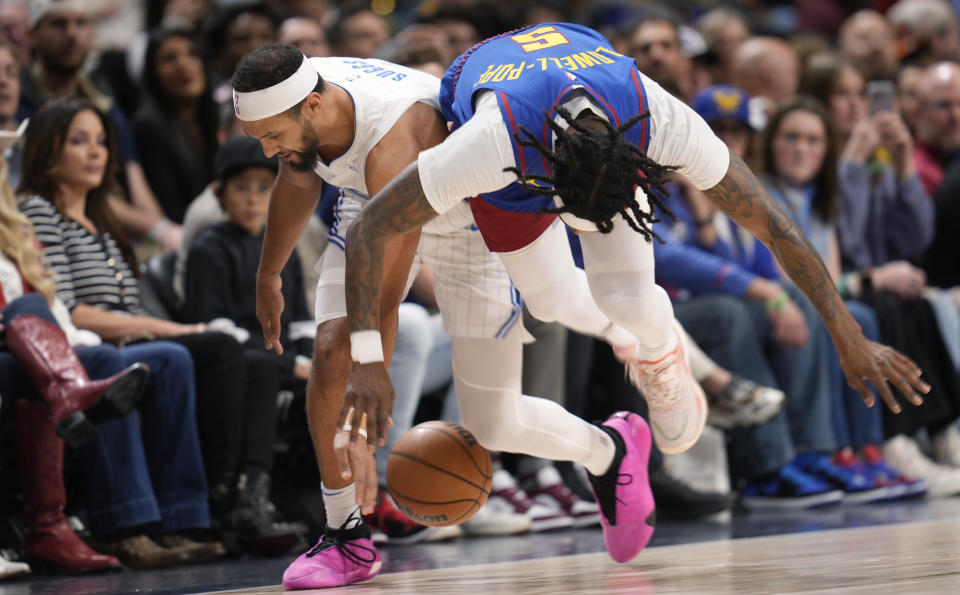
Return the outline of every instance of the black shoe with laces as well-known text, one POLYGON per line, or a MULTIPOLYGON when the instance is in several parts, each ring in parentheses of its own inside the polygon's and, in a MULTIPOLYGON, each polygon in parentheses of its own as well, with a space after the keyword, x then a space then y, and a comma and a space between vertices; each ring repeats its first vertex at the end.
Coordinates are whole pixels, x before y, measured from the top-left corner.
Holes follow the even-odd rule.
POLYGON ((324 588, 347 585, 372 578, 380 571, 382 563, 378 552, 372 542, 369 529, 357 513, 347 520, 342 527, 327 530, 317 544, 299 557, 288 567, 283 576, 283 587, 288 590, 324 588))
POLYGON ((729 509, 733 503, 732 495, 716 492, 706 492, 695 490, 678 480, 672 477, 662 470, 650 472, 650 483, 659 513, 665 518, 686 519, 693 519, 717 513, 729 509))

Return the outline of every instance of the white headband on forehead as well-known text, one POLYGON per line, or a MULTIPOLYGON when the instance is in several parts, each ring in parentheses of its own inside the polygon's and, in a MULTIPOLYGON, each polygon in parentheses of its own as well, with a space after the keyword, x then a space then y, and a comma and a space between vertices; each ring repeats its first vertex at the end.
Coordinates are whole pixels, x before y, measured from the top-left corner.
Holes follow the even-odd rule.
POLYGON ((242 121, 252 121, 264 119, 281 113, 296 105, 315 89, 319 79, 319 74, 305 56, 298 70, 288 78, 270 87, 261 90, 249 92, 240 92, 233 90, 234 105, 237 118, 242 121))
POLYGON ((59 11, 69 10, 87 13, 89 9, 85 0, 32 0, 29 5, 28 18, 28 26, 31 28, 35 27, 41 20, 49 14, 59 11))

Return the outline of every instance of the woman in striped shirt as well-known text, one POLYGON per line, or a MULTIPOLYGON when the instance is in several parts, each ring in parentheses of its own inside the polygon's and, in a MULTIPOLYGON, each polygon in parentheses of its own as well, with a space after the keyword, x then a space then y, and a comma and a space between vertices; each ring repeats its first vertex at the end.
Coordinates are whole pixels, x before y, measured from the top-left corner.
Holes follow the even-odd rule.
POLYGON ((20 208, 32 222, 43 248, 46 264, 56 276, 57 294, 69 308, 72 320, 80 328, 91 330, 106 340, 123 344, 161 339, 184 345, 193 357, 197 395, 196 416, 216 522, 245 546, 286 550, 299 541, 296 528, 276 526, 263 511, 271 509, 266 493, 249 493, 249 477, 268 473, 272 466, 272 445, 275 435, 277 369, 266 359, 245 357, 242 346, 230 335, 206 330, 206 324, 183 324, 148 316, 140 304, 133 253, 108 204, 114 172, 114 148, 107 119, 86 101, 71 99, 50 102, 35 114, 27 131, 20 188, 20 208), (235 519, 256 519, 244 523, 235 519))
MULTIPOLYGON (((64 304, 55 296, 55 286, 43 265, 31 225, 18 209, 5 175, 6 163, 0 162, 0 301, 3 305, 3 339, 11 353, 0 352, 0 391, 8 395, 25 395, 24 374, 14 363, 23 365, 35 380, 39 370, 49 368, 47 392, 56 391, 57 377, 74 380, 81 371, 63 367, 66 361, 79 359, 91 376, 99 377, 138 362, 148 362, 152 370, 139 363, 134 369, 143 376, 136 394, 146 393, 140 410, 149 427, 143 428, 127 406, 116 418, 101 421, 99 437, 92 435, 79 451, 87 475, 89 523, 94 532, 107 535, 99 549, 115 553, 125 564, 136 567, 160 566, 196 558, 198 551, 185 547, 163 547, 135 527, 159 521, 159 530, 168 534, 157 539, 174 545, 180 530, 209 525, 209 514, 205 496, 202 461, 196 427, 192 420, 195 398, 192 382, 181 378, 192 373, 189 351, 173 343, 148 348, 120 348, 102 343, 94 333, 76 329, 64 304), (177 442, 158 449, 149 443, 151 433, 177 442), (163 517, 176 508, 177 517, 169 521, 163 517), (65 341, 77 346, 75 356, 65 341), (111 536, 110 532, 124 528, 125 532, 111 536), (25 363, 23 351, 34 361, 25 363)), ((63 514, 66 499, 62 478, 63 442, 56 438, 53 425, 59 408, 50 403, 50 412, 23 398, 15 404, 27 522, 24 533, 24 556, 67 571, 78 572, 120 566, 116 557, 97 554, 76 537, 63 514)), ((68 386, 60 389, 69 402, 68 386)))

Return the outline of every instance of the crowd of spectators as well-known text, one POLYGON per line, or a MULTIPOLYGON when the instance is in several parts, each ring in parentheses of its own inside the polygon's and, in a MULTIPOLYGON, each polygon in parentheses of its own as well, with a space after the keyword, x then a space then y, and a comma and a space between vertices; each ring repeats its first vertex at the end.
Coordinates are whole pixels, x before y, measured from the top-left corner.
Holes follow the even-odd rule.
MULTIPOLYGON (((313 342, 314 264, 325 247, 337 188, 324 187, 322 203, 283 273, 285 355, 266 352, 255 312, 255 277, 275 164, 234 118, 230 79, 241 56, 266 43, 293 44, 310 57, 337 56, 388 60, 441 76, 458 55, 488 36, 540 22, 569 21, 597 28, 648 77, 687 103, 736 154, 746 159, 785 214, 807 235, 866 335, 896 347, 921 365, 932 390, 919 408, 904 402, 901 413, 866 407, 842 376, 836 352, 815 310, 767 251, 679 175, 671 179, 661 199, 677 217, 658 222, 657 275, 691 341, 695 374, 708 393, 725 456, 715 467, 720 489, 696 485, 659 452, 651 457, 651 481, 661 515, 698 518, 732 508, 774 511, 960 495, 960 2, 949 0, 754 2, 599 0, 592 2, 456 0, 378 2, 198 0, 0 0, 0 248, 3 252, 0 363, 18 357, 9 323, 25 303, 63 331, 91 378, 104 378, 139 365, 138 407, 97 419, 97 432, 64 446, 65 429, 43 387, 26 381, 26 363, 0 365, 0 433, 17 433, 16 453, 0 452, 5 526, 0 527, 0 546, 66 571, 167 566, 229 555, 282 555, 311 541, 322 529, 317 476, 304 411, 313 342), (777 406, 757 418, 725 408, 764 400, 777 406), (22 251, 16 238, 39 249, 22 251)), ((577 466, 498 455, 490 503, 463 527, 438 530, 411 522, 382 495, 369 521, 378 540, 399 543, 596 524, 599 512, 577 466)), ((539 339, 524 352, 524 392, 556 399, 586 420, 645 405, 605 343, 526 317, 526 327, 539 339)), ((398 397, 387 448, 377 454, 381 482, 390 445, 417 420, 459 418, 451 382, 450 343, 440 327, 429 270, 421 270, 402 309, 391 375, 398 397)), ((2 560, 0 576, 22 572, 22 565, 2 560)))

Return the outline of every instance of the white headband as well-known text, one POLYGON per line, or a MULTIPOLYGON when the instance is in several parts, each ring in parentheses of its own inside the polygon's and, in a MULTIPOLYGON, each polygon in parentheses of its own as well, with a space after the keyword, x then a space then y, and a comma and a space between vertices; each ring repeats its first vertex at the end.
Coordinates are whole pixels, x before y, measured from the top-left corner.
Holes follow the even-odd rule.
POLYGON ((28 26, 32 29, 45 17, 49 14, 59 11, 70 10, 87 13, 89 9, 85 0, 32 0, 29 5, 28 18, 28 26))
POLYGON ((235 112, 238 119, 242 121, 252 121, 264 119, 281 113, 296 105, 315 89, 319 79, 319 74, 305 56, 298 70, 288 78, 270 87, 261 90, 250 92, 237 92, 234 88, 233 95, 235 112))

